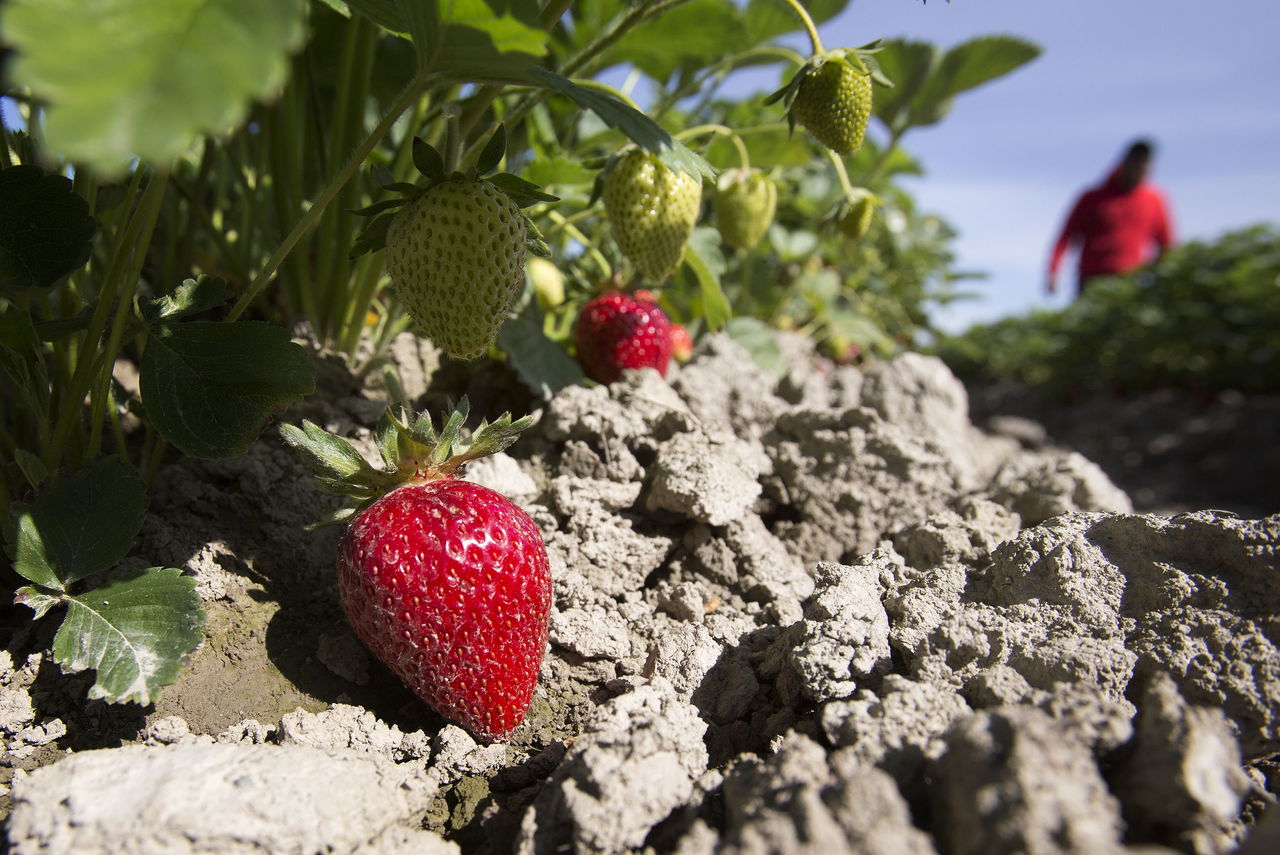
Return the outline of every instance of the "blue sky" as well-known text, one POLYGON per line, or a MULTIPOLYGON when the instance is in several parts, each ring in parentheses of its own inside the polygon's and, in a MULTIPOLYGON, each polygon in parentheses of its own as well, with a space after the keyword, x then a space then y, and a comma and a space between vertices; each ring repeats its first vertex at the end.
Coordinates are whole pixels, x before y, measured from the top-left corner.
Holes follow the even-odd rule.
POLYGON ((961 330, 971 322, 1066 305, 1074 284, 1074 258, 1055 298, 1043 294, 1048 249, 1075 195, 1102 177, 1131 138, 1146 134, 1159 145, 1152 179, 1168 193, 1178 239, 1211 239, 1230 229, 1263 221, 1280 221, 1280 10, 1265 0, 955 0, 854 0, 842 15, 820 27, 826 46, 855 46, 879 37, 906 37, 950 47, 978 35, 1009 33, 1040 44, 1043 56, 1009 76, 958 97, 952 113, 938 125, 909 132, 904 146, 922 161, 927 175, 908 184, 924 209, 943 215, 960 233, 956 246, 961 267, 991 274, 970 286, 982 299, 955 304, 934 317, 947 330, 961 330))

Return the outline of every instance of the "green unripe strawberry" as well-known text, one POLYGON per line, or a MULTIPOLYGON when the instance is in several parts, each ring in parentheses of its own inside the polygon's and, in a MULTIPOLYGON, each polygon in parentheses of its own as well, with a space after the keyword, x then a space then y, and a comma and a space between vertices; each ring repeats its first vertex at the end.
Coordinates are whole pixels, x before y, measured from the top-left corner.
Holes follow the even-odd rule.
POLYGON ((872 108, 872 78, 868 71, 840 56, 831 56, 803 72, 791 108, 792 117, 826 147, 839 154, 852 154, 861 147, 872 108))
POLYGON ((603 178, 602 194, 606 212, 616 241, 622 251, 644 277, 653 282, 660 282, 668 278, 679 264, 684 246, 694 227, 701 203, 701 181, 695 176, 669 168, 654 154, 636 148, 616 159, 603 178))
POLYGON ((518 206, 490 182, 452 178, 429 189, 397 214, 386 233, 387 267, 403 306, 427 337, 451 356, 466 360, 481 355, 490 347, 524 283, 526 222, 518 206))
POLYGON ((773 181, 759 170, 734 169, 723 172, 717 183, 717 190, 713 202, 718 227, 724 242, 733 247, 748 249, 757 244, 767 231, 774 219, 777 201, 777 188, 773 181))
POLYGON ((837 227, 846 236, 854 240, 859 240, 866 235, 872 222, 877 205, 877 198, 869 193, 864 193, 842 207, 836 218, 837 227))
POLYGON ((527 271, 532 284, 539 307, 545 312, 559 306, 565 300, 565 275, 554 263, 546 259, 535 256, 528 260, 527 271))

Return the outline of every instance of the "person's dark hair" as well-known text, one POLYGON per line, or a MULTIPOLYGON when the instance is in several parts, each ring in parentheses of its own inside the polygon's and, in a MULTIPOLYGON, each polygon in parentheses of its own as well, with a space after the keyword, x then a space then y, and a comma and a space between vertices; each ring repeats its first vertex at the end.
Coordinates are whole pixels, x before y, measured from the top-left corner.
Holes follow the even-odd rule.
POLYGON ((1141 138, 1132 142, 1129 146, 1124 157, 1124 161, 1145 160, 1150 160, 1153 156, 1155 147, 1153 142, 1145 138, 1141 138))

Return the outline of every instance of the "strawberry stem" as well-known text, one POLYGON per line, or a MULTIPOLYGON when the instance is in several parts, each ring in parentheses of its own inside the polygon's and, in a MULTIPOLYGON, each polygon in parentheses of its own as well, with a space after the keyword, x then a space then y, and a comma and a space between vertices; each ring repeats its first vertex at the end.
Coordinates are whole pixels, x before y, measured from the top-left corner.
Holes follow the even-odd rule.
POLYGON ((740 162, 740 167, 745 170, 750 168, 750 161, 748 151, 743 141, 737 132, 727 126, 719 124, 705 124, 686 129, 674 135, 674 139, 682 141, 697 136, 708 134, 727 136, 736 149, 740 162))
POLYGON ((823 45, 815 24, 808 12, 798 0, 783 0, 800 18, 810 39, 814 56, 819 55, 825 52, 823 45))
POLYGON ((844 163, 842 158, 834 152, 824 147, 826 153, 832 162, 836 172, 840 184, 846 198, 851 200, 855 197, 855 192, 850 180, 844 163))

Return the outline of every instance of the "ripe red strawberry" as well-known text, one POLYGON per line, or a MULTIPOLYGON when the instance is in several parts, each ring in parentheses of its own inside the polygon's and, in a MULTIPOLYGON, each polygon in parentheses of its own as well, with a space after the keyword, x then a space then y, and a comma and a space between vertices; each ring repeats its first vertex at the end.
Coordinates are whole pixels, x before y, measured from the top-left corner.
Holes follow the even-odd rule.
POLYGON ((462 464, 508 446, 531 421, 527 418, 514 423, 506 416, 491 425, 481 424, 471 445, 460 452, 455 447, 466 412, 464 404, 447 422, 438 437, 425 414, 410 425, 388 414, 377 433, 387 470, 371 468, 348 441, 326 434, 312 423, 280 426, 283 439, 303 453, 324 473, 325 486, 357 500, 337 555, 340 600, 356 636, 431 708, 486 740, 507 740, 521 722, 530 706, 547 640, 552 587, 545 548, 539 529, 526 513, 495 491, 456 477, 462 464))
POLYGON ((665 313, 655 303, 637 299, 616 291, 598 296, 583 306, 578 318, 575 331, 575 340, 579 362, 587 376, 601 383, 609 384, 618 380, 624 370, 652 367, 665 377, 671 353, 671 324, 665 313))

